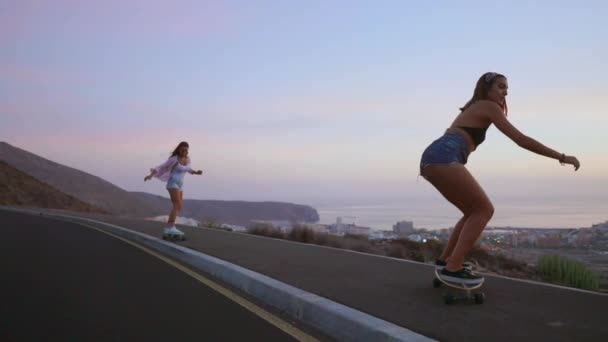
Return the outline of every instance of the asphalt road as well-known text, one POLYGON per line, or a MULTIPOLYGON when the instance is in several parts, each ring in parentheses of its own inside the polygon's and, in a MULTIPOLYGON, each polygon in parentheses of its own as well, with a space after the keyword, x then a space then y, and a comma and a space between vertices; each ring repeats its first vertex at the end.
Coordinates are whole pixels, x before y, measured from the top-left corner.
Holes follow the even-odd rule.
MULTIPOLYGON (((181 226, 188 236, 188 240, 180 244, 249 269, 404 327, 429 337, 445 341, 608 341, 608 326, 605 313, 608 308, 608 296, 577 291, 493 276, 486 276, 485 284, 481 289, 486 295, 486 301, 483 305, 470 304, 444 305, 441 295, 445 290, 432 288, 433 269, 430 265, 380 257, 340 250, 259 237, 248 234, 226 232, 210 229, 181 226)), ((162 223, 106 215, 76 214, 115 224, 160 238, 162 223)))
POLYGON ((204 285, 200 282, 159 259, 124 242, 100 232, 71 223, 40 217, 0 211, 0 341, 261 341, 283 341, 294 340, 290 336, 256 315, 204 285))

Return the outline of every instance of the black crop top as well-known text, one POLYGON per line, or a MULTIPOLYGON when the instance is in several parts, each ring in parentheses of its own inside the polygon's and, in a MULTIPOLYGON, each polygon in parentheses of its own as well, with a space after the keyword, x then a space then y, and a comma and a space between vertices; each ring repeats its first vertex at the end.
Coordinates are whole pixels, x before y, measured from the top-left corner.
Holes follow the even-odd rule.
POLYGON ((485 139, 486 133, 488 127, 484 128, 472 127, 458 126, 458 128, 460 128, 464 130, 469 134, 473 141, 475 145, 476 146, 480 145, 485 139))

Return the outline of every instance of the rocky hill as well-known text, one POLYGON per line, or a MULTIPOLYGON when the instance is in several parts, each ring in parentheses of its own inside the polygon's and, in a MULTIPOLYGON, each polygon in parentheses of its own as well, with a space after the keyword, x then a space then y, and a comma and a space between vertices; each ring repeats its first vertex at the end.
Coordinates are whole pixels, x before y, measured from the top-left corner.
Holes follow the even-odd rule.
MULTIPOLYGON (((311 206, 280 202, 259 202, 237 201, 201 200, 185 199, 180 216, 189 217, 204 222, 210 221, 233 224, 243 225, 247 225, 250 220, 270 220, 296 222, 315 222, 319 220, 319 216, 316 210, 311 206)), ((133 194, 141 201, 146 203, 149 206, 153 206, 167 213, 171 206, 171 202, 168 198, 135 191, 133 194)))
MULTIPOLYGON (((0 142, 0 161, 4 161, 9 165, 47 185, 90 205, 109 213, 127 216, 140 217, 148 217, 167 214, 171 205, 168 198, 140 192, 129 192, 99 177, 52 161, 4 142, 0 142)), ((245 224, 252 220, 276 220, 298 222, 316 222, 319 218, 317 211, 310 206, 279 202, 256 202, 234 201, 199 200, 185 199, 183 209, 180 215, 203 221, 214 221, 224 223, 245 224)))
POLYGON ((0 205, 7 206, 29 207, 63 209, 72 211, 105 213, 104 211, 56 189, 51 186, 36 179, 22 172, 0 160, 0 205))
POLYGON ((0 141, 0 158, 15 168, 63 192, 110 213, 123 215, 144 216, 160 214, 153 209, 140 202, 130 193, 94 175, 66 166, 57 163, 0 141))

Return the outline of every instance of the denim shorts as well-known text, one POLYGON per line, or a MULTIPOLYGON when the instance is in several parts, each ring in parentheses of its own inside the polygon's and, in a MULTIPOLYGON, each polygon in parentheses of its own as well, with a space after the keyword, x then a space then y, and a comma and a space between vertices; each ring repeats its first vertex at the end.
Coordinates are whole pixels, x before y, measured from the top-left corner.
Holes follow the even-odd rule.
POLYGON ((426 166, 436 164, 451 164, 455 163, 466 164, 468 155, 467 143, 465 139, 461 134, 453 132, 446 132, 443 136, 431 143, 425 150, 422 155, 420 163, 420 175, 426 166))
POLYGON ((175 177, 171 176, 167 182, 166 187, 168 189, 177 189, 182 190, 183 184, 183 179, 177 178, 179 177, 175 177))

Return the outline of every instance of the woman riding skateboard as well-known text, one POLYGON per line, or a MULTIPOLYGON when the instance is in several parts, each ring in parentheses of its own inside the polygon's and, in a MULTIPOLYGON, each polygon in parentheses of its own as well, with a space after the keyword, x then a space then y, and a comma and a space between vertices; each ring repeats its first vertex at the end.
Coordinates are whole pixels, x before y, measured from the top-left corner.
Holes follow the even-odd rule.
POLYGON ((163 231, 163 236, 183 237, 184 233, 175 227, 175 222, 177 215, 182 208, 183 200, 183 180, 186 173, 197 175, 202 175, 202 170, 194 171, 190 165, 191 161, 188 155, 189 146, 187 142, 181 142, 172 153, 168 160, 155 168, 150 169, 150 174, 143 179, 148 182, 153 176, 166 183, 166 188, 169 192, 172 204, 172 209, 168 219, 167 226, 163 231))
POLYGON ((442 254, 436 262, 436 266, 442 270, 438 274, 443 280, 466 284, 478 284, 484 279, 475 273, 468 267, 464 267, 463 263, 466 256, 471 250, 494 213, 493 205, 482 188, 465 167, 469 154, 477 148, 485 139, 486 131, 492 124, 519 146, 537 154, 558 160, 562 164, 572 164, 577 171, 581 165, 576 157, 555 151, 521 132, 508 121, 506 97, 508 93, 508 84, 505 76, 494 72, 489 72, 482 75, 477 82, 472 98, 460 109, 460 113, 442 136, 430 144, 423 152, 420 163, 420 174, 428 181, 451 203, 463 213, 463 217, 458 221, 442 254))

